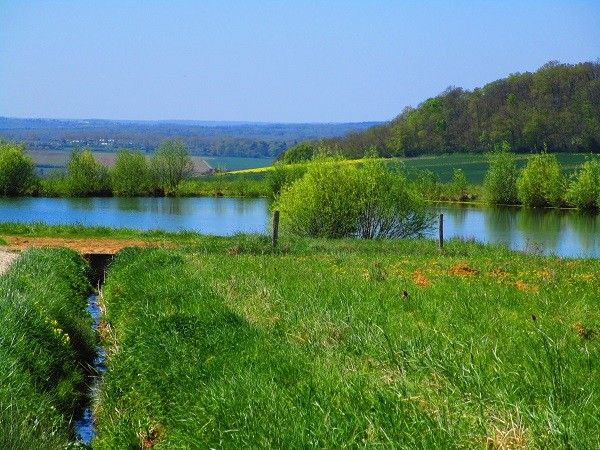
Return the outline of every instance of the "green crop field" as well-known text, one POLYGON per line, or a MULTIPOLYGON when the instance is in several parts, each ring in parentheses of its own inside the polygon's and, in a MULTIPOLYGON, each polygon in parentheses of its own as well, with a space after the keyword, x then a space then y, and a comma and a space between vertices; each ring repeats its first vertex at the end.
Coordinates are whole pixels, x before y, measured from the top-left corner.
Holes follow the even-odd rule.
POLYGON ((273 158, 257 158, 235 157, 231 157, 201 156, 212 168, 229 171, 257 168, 269 166, 273 163, 273 158))
MULTIPOLYGON (((451 181, 454 169, 463 169, 469 183, 480 184, 483 182, 488 166, 486 155, 480 154, 450 154, 448 155, 415 157, 413 158, 396 158, 386 159, 391 163, 402 163, 410 176, 414 176, 418 171, 427 170, 432 171, 438 177, 441 182, 447 182, 451 181)), ((558 153, 557 157, 566 175, 573 173, 590 155, 578 153, 558 153)), ((263 175, 272 169, 267 167, 258 168, 234 171, 234 173, 240 173, 253 174, 256 178, 259 174, 263 175)), ((518 155, 518 166, 522 168, 531 156, 528 154, 518 155)), ((362 160, 347 160, 347 164, 360 164, 362 160)))

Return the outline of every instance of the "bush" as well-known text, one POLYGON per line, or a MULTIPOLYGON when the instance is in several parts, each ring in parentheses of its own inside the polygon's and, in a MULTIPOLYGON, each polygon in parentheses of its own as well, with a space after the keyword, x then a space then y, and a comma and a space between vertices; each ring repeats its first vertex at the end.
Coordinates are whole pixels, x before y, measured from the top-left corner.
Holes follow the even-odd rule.
POLYGON ((95 159, 90 149, 79 150, 75 149, 71 154, 70 159, 67 164, 67 172, 64 181, 64 187, 67 195, 75 197, 82 197, 94 195, 105 195, 110 193, 110 187, 108 170, 95 159))
POLYGON ((16 196, 25 194, 31 191, 35 183, 34 162, 25 152, 25 147, 22 145, 0 141, 0 195, 7 196, 16 196))
POLYGON ((151 163, 151 172, 153 180, 157 187, 166 195, 172 195, 176 190, 180 182, 191 175, 193 171, 193 164, 188 152, 188 149, 183 141, 175 139, 170 139, 162 142, 153 157, 151 163))
POLYGON ((271 197, 276 198, 281 192, 284 187, 294 182, 300 178, 306 173, 306 169, 303 165, 289 166, 280 162, 273 164, 272 170, 268 172, 265 178, 271 197))
POLYGON ((517 192, 519 200, 526 206, 536 207, 557 206, 561 204, 561 194, 563 187, 563 180, 559 163, 555 155, 545 152, 531 157, 517 179, 517 192))
POLYGON ((510 148, 508 144, 504 143, 501 150, 488 154, 489 167, 484 180, 484 197, 487 203, 493 204, 512 205, 518 203, 517 186, 518 171, 516 164, 516 158, 514 154, 510 152, 510 148))
POLYGON ((467 192, 467 181, 466 176, 463 170, 459 168, 460 169, 454 169, 452 181, 450 187, 452 194, 453 198, 458 201, 464 201, 468 199, 467 192))
POLYGON ((308 165, 307 173, 303 177, 284 189, 274 207, 281 211, 282 229, 286 229, 294 234, 318 237, 337 238, 352 236, 369 239, 379 237, 406 237, 421 234, 429 226, 429 216, 426 212, 420 195, 410 188, 405 176, 400 173, 395 173, 385 166, 382 161, 369 160, 360 168, 355 165, 343 164, 331 159, 320 159, 308 165))
POLYGON ((315 153, 315 148, 314 144, 309 141, 305 141, 307 142, 302 142, 288 149, 283 153, 282 157, 284 164, 289 164, 308 161, 312 159, 315 153))
POLYGON ((115 196, 138 196, 148 194, 150 189, 150 174, 144 154, 138 151, 134 151, 123 149, 116 152, 115 164, 110 173, 112 190, 115 196))
POLYGON ((600 206, 600 161, 595 158, 585 162, 570 184, 566 195, 566 199, 569 204, 580 209, 589 210, 597 210, 600 206))

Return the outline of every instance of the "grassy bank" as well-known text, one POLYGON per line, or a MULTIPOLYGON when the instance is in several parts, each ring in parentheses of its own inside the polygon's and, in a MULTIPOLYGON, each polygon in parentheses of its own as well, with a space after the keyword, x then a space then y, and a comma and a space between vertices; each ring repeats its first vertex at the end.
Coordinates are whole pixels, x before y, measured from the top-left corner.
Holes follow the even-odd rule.
POLYGON ((94 340, 90 327, 90 319, 85 310, 87 293, 91 289, 87 277, 88 265, 72 251, 55 249, 51 250, 30 250, 21 255, 6 274, 0 277, 0 449, 17 449, 64 448, 73 438, 72 424, 73 416, 81 403, 86 379, 85 366, 93 360, 94 340))
POLYGON ((273 254, 265 238, 235 237, 193 242, 185 251, 162 250, 126 251, 119 255, 109 272, 103 295, 112 332, 105 336, 110 349, 107 372, 97 406, 99 428, 95 448, 124 448, 145 445, 155 448, 339 448, 343 447, 448 448, 595 448, 599 445, 600 415, 600 346, 599 261, 566 260, 511 253, 500 247, 451 242, 443 255, 429 241, 336 241, 304 240, 284 241, 280 250, 273 254))

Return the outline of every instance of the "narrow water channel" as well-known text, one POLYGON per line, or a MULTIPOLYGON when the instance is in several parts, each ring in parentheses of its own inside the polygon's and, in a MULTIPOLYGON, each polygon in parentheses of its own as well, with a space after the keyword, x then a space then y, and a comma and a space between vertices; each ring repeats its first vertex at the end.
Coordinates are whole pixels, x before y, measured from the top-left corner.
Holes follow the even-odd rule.
MULTIPOLYGON (((88 393, 88 402, 83 411, 79 419, 75 420, 75 430, 78 441, 84 444, 90 444, 95 435, 94 420, 92 409, 92 401, 96 398, 101 376, 106 372, 106 353, 103 345, 96 345, 96 354, 93 365, 94 370, 92 375, 88 393)), ((96 334, 100 323, 101 313, 96 292, 88 297, 88 303, 86 309, 93 319, 92 328, 96 334)))

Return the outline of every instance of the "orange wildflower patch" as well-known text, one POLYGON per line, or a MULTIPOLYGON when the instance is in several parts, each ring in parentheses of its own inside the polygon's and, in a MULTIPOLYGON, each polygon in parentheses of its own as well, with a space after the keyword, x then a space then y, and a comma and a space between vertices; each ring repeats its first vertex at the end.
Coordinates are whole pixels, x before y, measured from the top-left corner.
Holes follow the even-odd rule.
POLYGON ((548 280, 554 277, 554 272, 547 269, 545 269, 537 272, 537 275, 541 278, 547 280, 548 280))
POLYGON ((459 262, 450 268, 449 271, 450 274, 456 276, 467 277, 476 275, 478 272, 477 270, 470 267, 467 263, 463 262, 459 262))
POLYGON ((497 278, 504 278, 509 275, 509 273, 502 269, 499 268, 492 270, 490 273, 491 276, 497 278))
POLYGON ((532 293, 536 293, 539 291, 538 287, 534 286, 532 286, 520 280, 518 280, 515 285, 517 289, 526 292, 532 293))
POLYGON ((412 279, 414 283, 418 286, 423 287, 427 287, 430 283, 428 279, 424 273, 421 269, 418 269, 414 271, 412 279))

